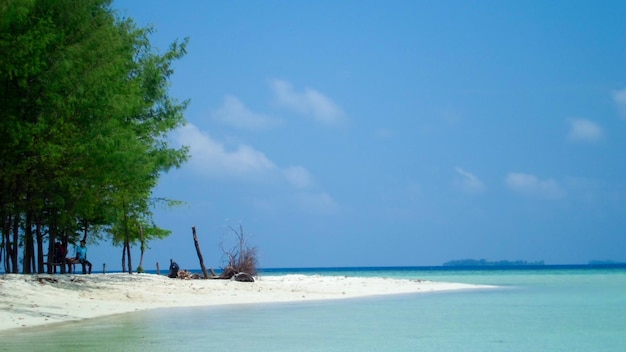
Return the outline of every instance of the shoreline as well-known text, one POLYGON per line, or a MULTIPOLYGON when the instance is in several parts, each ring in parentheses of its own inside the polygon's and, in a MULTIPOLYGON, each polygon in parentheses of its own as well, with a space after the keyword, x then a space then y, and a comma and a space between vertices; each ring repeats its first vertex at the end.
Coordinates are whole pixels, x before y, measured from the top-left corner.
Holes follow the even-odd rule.
POLYGON ((354 277, 293 274, 276 276, 260 276, 252 283, 213 279, 205 280, 200 279, 192 280, 171 279, 165 276, 153 274, 136 274, 113 273, 85 275, 68 274, 62 275, 36 274, 32 275, 6 274, 0 275, 0 308, 3 318, 0 322, 0 334, 8 330, 66 322, 137 311, 162 308, 298 302, 321 300, 333 300, 386 295, 434 292, 488 288, 493 286, 375 277, 354 277))

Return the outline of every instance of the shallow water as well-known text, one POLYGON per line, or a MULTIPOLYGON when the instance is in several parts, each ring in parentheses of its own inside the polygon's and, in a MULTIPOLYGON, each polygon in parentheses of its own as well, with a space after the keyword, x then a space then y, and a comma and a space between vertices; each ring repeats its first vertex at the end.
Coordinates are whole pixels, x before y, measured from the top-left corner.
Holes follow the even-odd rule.
POLYGON ((166 309, 126 314, 73 323, 58 324, 53 327, 26 329, 0 334, 0 351, 178 351, 182 350, 249 351, 533 351, 626 351, 626 294, 626 269, 581 270, 577 269, 542 270, 382 271, 342 271, 341 275, 376 276, 418 278, 440 281, 463 282, 500 285, 498 289, 404 295, 337 301, 202 308, 166 309))

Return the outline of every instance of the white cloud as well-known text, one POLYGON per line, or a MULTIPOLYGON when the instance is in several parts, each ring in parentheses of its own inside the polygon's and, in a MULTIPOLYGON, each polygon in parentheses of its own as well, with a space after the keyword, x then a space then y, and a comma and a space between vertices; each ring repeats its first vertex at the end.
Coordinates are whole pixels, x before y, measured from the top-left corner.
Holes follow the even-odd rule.
POLYGON ((533 196, 551 199, 556 199, 564 197, 565 193, 557 183, 553 179, 541 180, 532 174, 516 173, 509 173, 505 181, 506 185, 515 192, 529 196, 533 196))
POLYGON ((469 172, 459 167, 456 167, 455 170, 460 177, 461 178, 456 181, 456 185, 465 192, 475 194, 483 192, 486 188, 484 184, 476 176, 469 172))
POLYGON ((616 91, 613 92, 613 99, 615 103, 616 104, 620 114, 623 118, 626 118, 626 88, 624 88, 624 89, 616 91))
POLYGON ((261 114, 256 113, 248 109, 238 98, 231 95, 226 95, 221 107, 211 112, 211 117, 216 120, 227 125, 240 129, 257 130, 270 128, 275 126, 280 123, 277 119, 261 114))
POLYGON ((599 125, 589 120, 579 118, 570 120, 570 130, 568 136, 569 139, 573 141, 588 142, 594 142, 602 139, 604 134, 603 129, 599 125))
POLYGON ((274 80, 270 83, 276 96, 277 101, 280 106, 293 110, 301 114, 311 116, 316 120, 322 123, 330 125, 341 123, 345 118, 344 114, 341 108, 330 99, 321 93, 311 88, 307 88, 302 92, 296 92, 293 88, 290 83, 282 80, 274 80))
POLYGON ((324 192, 318 193, 301 193, 295 196, 295 200, 297 204, 300 208, 304 210, 312 213, 333 214, 338 212, 340 208, 334 199, 328 194, 324 192))
POLYGON ((298 166, 291 166, 293 167, 288 167, 283 170, 284 175, 290 184, 299 189, 306 188, 312 185, 312 178, 310 174, 304 167, 298 166))
POLYGON ((240 145, 230 148, 214 139, 206 133, 200 131, 194 124, 189 124, 179 129, 178 129, 175 137, 180 144, 189 146, 191 155, 190 165, 204 175, 218 176, 257 177, 277 169, 274 163, 270 160, 261 152, 247 145, 240 145))
POLYGON ((207 133, 200 131, 194 124, 189 124, 177 130, 174 136, 177 143, 189 146, 191 157, 188 164, 192 167, 194 171, 203 176, 226 178, 235 178, 239 180, 276 182, 300 190, 311 188, 314 184, 312 176, 308 170, 301 166, 289 166, 281 168, 276 165, 262 152, 244 144, 240 144, 229 147, 213 138, 207 133))

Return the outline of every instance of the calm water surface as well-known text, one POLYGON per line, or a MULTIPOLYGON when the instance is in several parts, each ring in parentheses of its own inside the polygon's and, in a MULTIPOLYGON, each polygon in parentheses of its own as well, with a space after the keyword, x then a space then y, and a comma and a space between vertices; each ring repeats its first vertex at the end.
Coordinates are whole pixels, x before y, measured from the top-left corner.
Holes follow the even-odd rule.
MULTIPOLYGON (((430 280, 498 285, 498 289, 404 295, 362 299, 291 304, 249 305, 212 308, 164 309, 126 314, 72 323, 59 324, 47 329, 36 328, 0 333, 0 351, 198 351, 202 350, 225 351, 517 351, 626 351, 626 269, 449 270, 371 269, 323 270, 323 275, 377 276, 426 279, 430 280)), ((292 272, 287 270, 268 274, 283 274, 292 272)))

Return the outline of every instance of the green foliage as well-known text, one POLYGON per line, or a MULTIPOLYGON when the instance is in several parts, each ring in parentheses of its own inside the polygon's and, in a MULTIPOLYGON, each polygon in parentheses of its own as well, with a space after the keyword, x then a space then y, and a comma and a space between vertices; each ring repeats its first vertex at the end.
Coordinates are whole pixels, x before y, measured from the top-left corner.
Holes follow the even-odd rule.
MULTIPOLYGON (((4 221, 32 213, 49 233, 74 241, 88 233, 98 237, 108 232, 116 244, 132 244, 139 240, 138 228, 143 225, 145 241, 166 237, 170 232, 158 228, 152 220, 153 191, 161 174, 187 161, 188 149, 169 147, 166 136, 168 132, 184 124, 183 112, 188 102, 179 103, 168 95, 169 78, 173 73, 172 62, 185 54, 187 41, 176 42, 163 54, 158 54, 149 41, 150 28, 137 28, 131 19, 118 19, 107 0, 0 0, 0 125, 5 134, 0 140, 0 216, 4 221)), ((12 227, 3 226, 0 230, 7 240, 12 227)))

